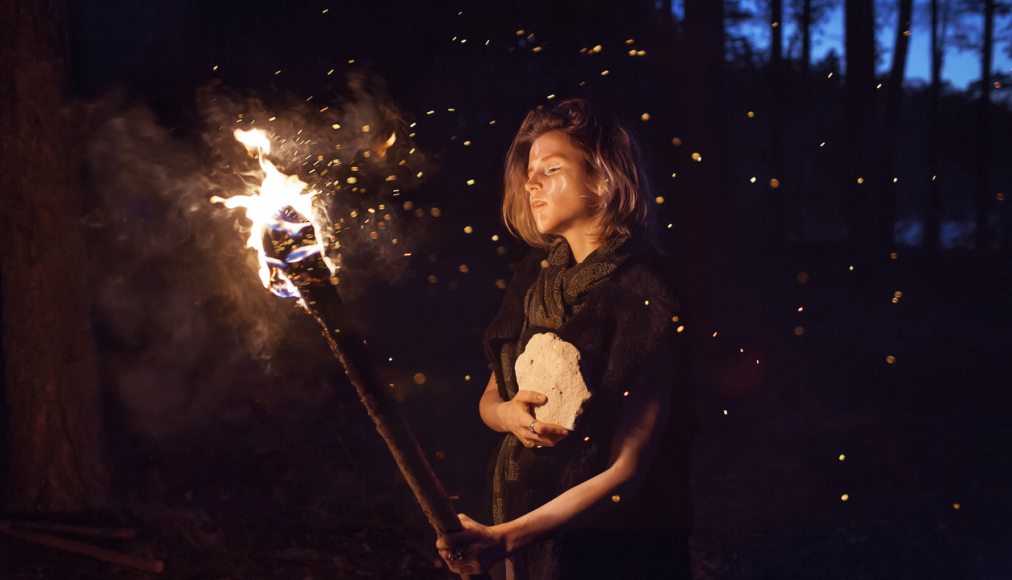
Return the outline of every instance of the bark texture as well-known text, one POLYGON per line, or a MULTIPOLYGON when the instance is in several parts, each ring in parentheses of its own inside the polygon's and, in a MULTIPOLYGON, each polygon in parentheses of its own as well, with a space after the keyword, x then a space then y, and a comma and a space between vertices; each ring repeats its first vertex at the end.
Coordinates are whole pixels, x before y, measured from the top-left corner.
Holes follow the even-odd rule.
POLYGON ((4 396, 7 419, 7 466, 3 501, 7 509, 26 512, 73 511, 98 506, 104 498, 106 479, 100 443, 100 415, 95 351, 90 322, 84 235, 79 220, 81 192, 74 140, 63 112, 66 44, 64 7, 59 0, 0 0, 0 10, 6 16, 0 41, 0 209, 0 287, 3 297, 4 396))

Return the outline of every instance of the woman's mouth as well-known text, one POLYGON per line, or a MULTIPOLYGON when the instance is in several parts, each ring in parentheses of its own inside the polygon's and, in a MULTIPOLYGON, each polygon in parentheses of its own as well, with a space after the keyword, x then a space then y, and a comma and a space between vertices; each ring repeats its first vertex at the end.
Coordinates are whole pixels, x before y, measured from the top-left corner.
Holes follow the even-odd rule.
POLYGON ((540 200, 535 200, 531 202, 531 204, 532 210, 536 210, 541 208, 547 205, 547 202, 540 200))

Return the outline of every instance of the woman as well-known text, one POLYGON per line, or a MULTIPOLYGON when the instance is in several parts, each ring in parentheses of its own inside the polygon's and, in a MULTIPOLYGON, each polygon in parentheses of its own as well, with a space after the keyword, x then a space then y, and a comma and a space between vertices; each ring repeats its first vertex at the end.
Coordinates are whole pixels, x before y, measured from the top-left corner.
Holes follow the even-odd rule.
POLYGON ((484 334, 484 345, 492 373, 479 405, 480 418, 492 429, 506 435, 490 462, 487 495, 492 525, 484 525, 463 514, 457 514, 465 530, 438 538, 436 548, 453 572, 475 574, 506 558, 506 577, 521 580, 613 578, 689 578, 688 536, 692 514, 688 485, 689 449, 696 425, 686 333, 677 328, 685 321, 669 272, 676 271, 659 251, 650 206, 653 201, 642 169, 637 145, 627 130, 582 99, 567 99, 549 111, 539 107, 526 116, 509 150, 505 165, 503 217, 509 231, 534 247, 513 276, 498 314, 484 334), (512 369, 532 334, 553 332, 579 349, 581 373, 592 395, 571 433, 561 426, 535 420, 533 408, 546 402, 544 395, 519 389, 512 369))

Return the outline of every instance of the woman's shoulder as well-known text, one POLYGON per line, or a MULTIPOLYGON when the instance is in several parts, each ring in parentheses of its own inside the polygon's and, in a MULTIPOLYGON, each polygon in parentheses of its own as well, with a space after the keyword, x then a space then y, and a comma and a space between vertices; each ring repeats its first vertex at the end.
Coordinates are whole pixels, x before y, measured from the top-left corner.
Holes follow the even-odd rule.
POLYGON ((675 273, 676 267, 665 255, 654 249, 644 246, 636 246, 615 276, 615 287, 621 294, 638 301, 656 301, 659 306, 670 306, 676 309, 679 298, 675 273))

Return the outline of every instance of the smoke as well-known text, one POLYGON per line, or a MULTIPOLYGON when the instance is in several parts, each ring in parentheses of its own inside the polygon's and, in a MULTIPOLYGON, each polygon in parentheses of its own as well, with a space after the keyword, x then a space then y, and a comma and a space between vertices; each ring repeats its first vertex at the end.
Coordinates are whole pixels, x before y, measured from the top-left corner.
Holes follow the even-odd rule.
POLYGON ((312 321, 290 301, 273 296, 260 283, 255 253, 244 246, 248 227, 241 212, 210 204, 209 197, 246 194, 260 179, 256 163, 233 138, 234 129, 261 128, 273 135, 271 158, 281 172, 297 175, 321 193, 320 199, 333 224, 332 250, 340 255, 340 287, 345 300, 353 300, 375 283, 396 283, 404 278, 412 240, 400 217, 403 196, 427 169, 425 157, 412 146, 409 126, 375 80, 352 76, 345 92, 326 103, 287 96, 271 103, 208 85, 196 94, 197 127, 166 129, 148 108, 117 94, 82 107, 82 130, 88 197, 85 221, 89 234, 95 322, 107 381, 136 428, 156 442, 218 420, 227 406, 253 398, 266 403, 287 397, 314 397, 334 366, 312 321))

